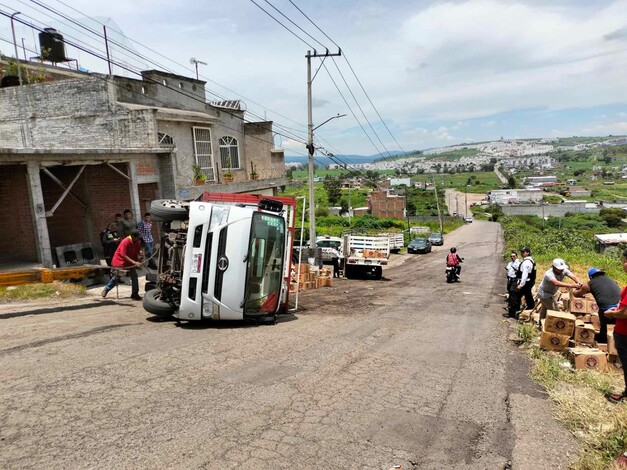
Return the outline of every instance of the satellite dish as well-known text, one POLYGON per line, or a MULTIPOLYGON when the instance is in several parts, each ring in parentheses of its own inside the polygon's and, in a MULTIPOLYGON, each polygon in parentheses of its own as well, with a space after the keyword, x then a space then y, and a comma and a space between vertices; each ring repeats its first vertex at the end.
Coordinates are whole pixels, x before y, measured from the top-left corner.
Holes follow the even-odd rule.
POLYGON ((190 58, 190 64, 195 64, 197 63, 197 59, 195 57, 191 57, 193 58, 190 58))

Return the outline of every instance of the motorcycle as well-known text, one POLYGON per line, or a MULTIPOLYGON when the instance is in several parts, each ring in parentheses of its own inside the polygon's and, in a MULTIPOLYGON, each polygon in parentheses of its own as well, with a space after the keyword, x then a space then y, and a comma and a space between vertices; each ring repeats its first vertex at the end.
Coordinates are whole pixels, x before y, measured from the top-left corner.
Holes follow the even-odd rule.
POLYGON ((460 279, 458 267, 454 266, 447 266, 445 272, 446 278, 446 282, 448 283, 459 282, 460 279))

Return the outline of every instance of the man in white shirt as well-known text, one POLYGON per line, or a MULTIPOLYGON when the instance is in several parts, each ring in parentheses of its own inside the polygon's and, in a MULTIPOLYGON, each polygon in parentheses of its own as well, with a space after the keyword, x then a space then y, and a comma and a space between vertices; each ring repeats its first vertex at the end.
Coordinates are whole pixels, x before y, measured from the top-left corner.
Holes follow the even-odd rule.
POLYGON ((552 263, 552 267, 546 271, 538 289, 538 296, 541 302, 540 317, 541 320, 546 317, 547 310, 557 310, 557 305, 554 298, 555 294, 560 287, 574 289, 580 289, 583 285, 576 275, 569 270, 564 260, 560 258, 555 258, 552 263), (564 277, 568 277, 574 281, 575 284, 563 282, 564 277))
MULTIPOLYGON (((508 295, 507 297, 508 307, 506 307, 508 312, 515 312, 517 309, 515 304, 518 296, 517 291, 515 293, 517 276, 517 272, 520 262, 520 261, 515 250, 510 253, 510 260, 506 267, 507 275, 507 291, 508 295)), ((502 315, 508 317, 509 313, 502 315)))

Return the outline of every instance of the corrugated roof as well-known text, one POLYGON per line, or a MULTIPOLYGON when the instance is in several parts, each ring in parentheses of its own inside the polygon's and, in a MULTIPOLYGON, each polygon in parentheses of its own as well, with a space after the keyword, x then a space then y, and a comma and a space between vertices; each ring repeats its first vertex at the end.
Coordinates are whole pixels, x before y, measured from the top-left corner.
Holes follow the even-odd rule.
POLYGON ((627 242, 627 233, 613 233, 609 234, 595 234, 595 238, 603 244, 614 244, 623 243, 627 242))

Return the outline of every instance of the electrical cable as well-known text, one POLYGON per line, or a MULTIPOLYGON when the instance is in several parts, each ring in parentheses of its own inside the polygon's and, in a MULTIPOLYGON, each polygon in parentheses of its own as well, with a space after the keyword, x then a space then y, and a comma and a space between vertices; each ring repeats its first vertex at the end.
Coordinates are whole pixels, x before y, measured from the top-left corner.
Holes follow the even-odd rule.
MULTIPOLYGON (((394 136, 382 117, 368 94, 349 61, 345 51, 343 51, 343 56, 347 63, 350 69, 368 100, 388 132, 394 140, 397 145, 404 155, 407 155, 407 152, 405 152, 394 136)), ((295 4, 293 0, 288 1, 315 27, 329 40, 339 49, 341 49, 339 45, 328 35, 300 8, 295 4)))
MULTIPOLYGON (((109 38, 107 42, 115 45, 119 48, 127 51, 144 61, 152 64, 161 69, 172 73, 176 72, 138 52, 127 47, 109 38)), ((55 9, 42 4, 36 0, 29 0, 54 14, 70 21, 104 40, 104 34, 83 25, 55 9)), ((252 102, 263 109, 303 127, 304 125, 264 106, 214 81, 203 76, 203 78, 220 87, 243 98, 248 102, 252 102)), ((125 38, 139 45, 182 68, 189 70, 188 68, 134 40, 125 36, 125 38)), ((104 26, 104 24, 90 17, 60 0, 56 0, 60 3, 74 11, 104 26)), ((222 100, 227 100, 228 98, 206 87, 206 91, 222 100)), ((255 113, 248 109, 247 112, 260 119, 264 119, 259 114, 255 113)), ((275 121, 275 125, 280 128, 289 129, 275 121)), ((124 54, 127 58, 129 55, 124 54)))

